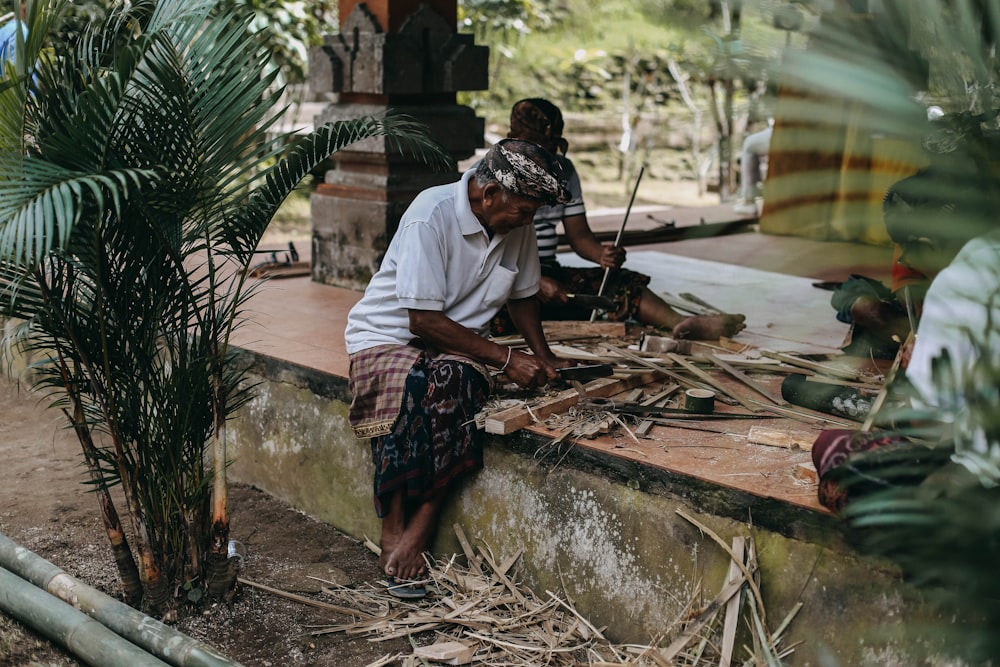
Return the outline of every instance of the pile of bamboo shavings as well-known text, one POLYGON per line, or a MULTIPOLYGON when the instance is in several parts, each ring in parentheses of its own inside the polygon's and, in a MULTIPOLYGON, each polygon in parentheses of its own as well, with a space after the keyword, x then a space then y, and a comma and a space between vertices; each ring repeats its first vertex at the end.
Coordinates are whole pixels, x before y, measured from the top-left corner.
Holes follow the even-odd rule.
POLYGON ((570 602, 546 590, 547 599, 539 599, 532 591, 517 583, 510 573, 520 556, 519 552, 498 563, 488 548, 473 549, 459 526, 454 527, 469 565, 461 565, 457 556, 431 563, 425 583, 432 592, 423 600, 407 601, 390 597, 384 587, 348 588, 331 584, 323 591, 337 600, 337 609, 350 605, 359 607, 353 622, 311 630, 314 636, 338 632, 369 637, 370 642, 408 636, 415 649, 412 654, 388 655, 367 667, 386 665, 471 664, 507 667, 531 665, 611 667, 617 665, 644 667, 778 664, 792 649, 778 650, 781 638, 798 608, 788 615, 776 633, 768 633, 758 585, 759 571, 751 538, 734 538, 734 544, 744 545, 737 554, 708 529, 682 514, 717 541, 734 559, 720 593, 711 601, 691 600, 684 618, 678 620, 656 645, 612 644, 599 629, 577 612, 570 602), (733 655, 738 624, 751 628, 752 646, 743 646, 749 657, 741 663, 733 655), (435 641, 418 645, 417 637, 435 641))

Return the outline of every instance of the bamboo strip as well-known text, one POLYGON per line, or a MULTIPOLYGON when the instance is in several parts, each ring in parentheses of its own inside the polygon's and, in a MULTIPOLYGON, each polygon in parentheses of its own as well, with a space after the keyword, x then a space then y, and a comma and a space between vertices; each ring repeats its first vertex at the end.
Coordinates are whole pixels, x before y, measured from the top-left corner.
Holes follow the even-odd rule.
POLYGON ((727 362, 712 354, 705 355, 710 361, 730 374, 732 377, 741 382, 777 405, 787 405, 787 401, 757 383, 727 362))

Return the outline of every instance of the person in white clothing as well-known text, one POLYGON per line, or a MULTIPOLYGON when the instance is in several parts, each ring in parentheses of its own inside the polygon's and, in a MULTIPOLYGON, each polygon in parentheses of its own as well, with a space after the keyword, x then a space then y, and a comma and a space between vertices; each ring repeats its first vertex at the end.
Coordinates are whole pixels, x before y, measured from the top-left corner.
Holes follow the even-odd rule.
POLYGON ((375 509, 382 522, 380 564, 390 580, 390 592, 400 597, 420 597, 425 591, 412 581, 426 570, 424 551, 430 543, 446 493, 456 479, 483 467, 481 434, 473 422, 492 386, 487 365, 499 369, 512 381, 526 388, 544 385, 557 377, 556 369, 573 363, 556 358, 543 338, 537 298, 540 270, 532 219, 539 205, 568 200, 554 156, 529 141, 504 140, 495 145, 478 165, 456 183, 429 188, 417 196, 404 215, 381 264, 359 303, 349 312, 345 338, 350 358, 351 424, 359 438, 370 438, 375 469, 374 486, 375 509), (496 344, 486 338, 491 318, 505 304, 533 355, 496 344))
POLYGON ((767 128, 751 134, 746 137, 743 143, 741 153, 741 179, 739 196, 733 208, 734 212, 744 215, 757 215, 756 196, 759 185, 763 181, 762 161, 768 154, 773 131, 773 127, 769 124, 767 128))

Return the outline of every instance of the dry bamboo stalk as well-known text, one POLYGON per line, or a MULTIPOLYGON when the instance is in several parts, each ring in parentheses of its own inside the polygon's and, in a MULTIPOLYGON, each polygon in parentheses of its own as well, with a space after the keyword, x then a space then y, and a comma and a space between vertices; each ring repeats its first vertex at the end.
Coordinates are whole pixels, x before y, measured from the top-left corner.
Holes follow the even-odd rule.
MULTIPOLYGON (((734 650, 736 633, 738 628, 739 613, 743 597, 738 593, 727 603, 720 651, 721 655, 719 667, 730 667, 734 650)), ((737 536, 732 539, 732 551, 742 565, 746 550, 745 538, 737 536)), ((731 560, 728 575, 728 582, 737 581, 740 574, 736 560, 731 560)))
POLYGON ((699 388, 701 385, 673 371, 666 368, 663 364, 659 364, 634 354, 627 350, 617 348, 601 344, 601 348, 612 353, 631 360, 650 369, 661 373, 682 385, 691 388, 699 388))
POLYGON ((861 430, 867 432, 871 430, 878 412, 886 400, 891 383, 894 381, 900 367, 906 349, 910 347, 916 333, 912 329, 903 344, 901 344, 891 367, 887 375, 883 386, 876 397, 862 426, 861 430))
POLYGON ((245 585, 282 597, 311 606, 350 616, 365 616, 371 618, 372 614, 359 610, 326 603, 275 588, 246 579, 242 577, 238 577, 237 581, 245 585))
MULTIPOLYGON (((714 355, 710 354, 705 357, 727 372, 734 378, 771 401, 778 405, 787 405, 787 401, 765 388, 761 386, 742 372, 727 362, 714 355)), ((752 408, 751 411, 757 411, 752 408)))
POLYGON ((765 404, 751 399, 751 401, 763 406, 768 410, 776 414, 794 419, 805 423, 812 424, 816 421, 820 421, 837 425, 844 427, 854 427, 858 423, 842 418, 835 417, 820 412, 801 407, 791 408, 765 404))
POLYGON ((766 612, 764 607, 762 595, 752 573, 742 562, 742 560, 737 560, 728 545, 715 533, 692 517, 678 508, 675 512, 680 516, 697 527, 719 545, 723 550, 727 552, 732 560, 737 564, 754 594, 755 600, 759 609, 762 623, 766 628, 766 612))
POLYGON ((455 522, 453 529, 466 557, 468 563, 469 569, 479 576, 482 576, 482 571, 480 567, 480 560, 476 557, 473 549, 460 525, 455 522))
POLYGON ((803 359, 790 354, 770 351, 762 349, 760 354, 786 363, 847 380, 863 382, 862 376, 858 373, 803 359))

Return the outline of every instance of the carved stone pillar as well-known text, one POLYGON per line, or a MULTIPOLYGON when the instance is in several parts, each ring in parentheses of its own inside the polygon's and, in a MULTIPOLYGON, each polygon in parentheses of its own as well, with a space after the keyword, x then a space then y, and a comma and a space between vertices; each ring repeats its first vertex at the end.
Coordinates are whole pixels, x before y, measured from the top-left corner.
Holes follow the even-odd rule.
MULTIPOLYGON (((457 34, 456 0, 436 0, 420 3, 409 0, 380 0, 364 3, 340 1, 340 34, 326 36, 324 45, 310 51, 310 85, 316 92, 337 93, 336 101, 316 116, 316 124, 393 110, 405 113, 428 125, 431 135, 457 160, 468 158, 483 144, 484 123, 469 107, 456 104, 456 91, 487 88, 488 48, 474 45, 472 35, 457 34)), ((417 193, 430 186, 458 180, 458 172, 440 173, 392 149, 384 139, 369 139, 337 152, 333 157, 334 164, 312 196, 312 277, 315 281, 363 290, 376 270, 403 213, 417 193)))

